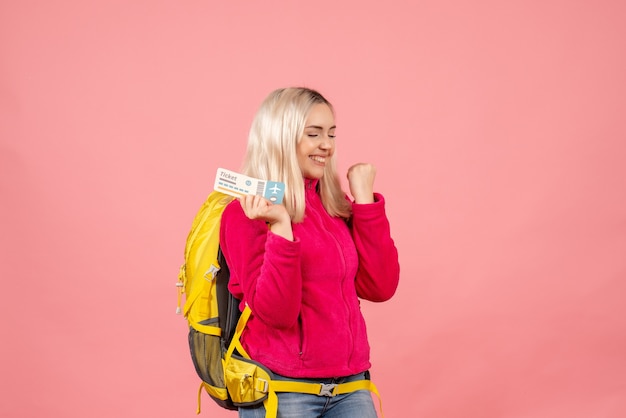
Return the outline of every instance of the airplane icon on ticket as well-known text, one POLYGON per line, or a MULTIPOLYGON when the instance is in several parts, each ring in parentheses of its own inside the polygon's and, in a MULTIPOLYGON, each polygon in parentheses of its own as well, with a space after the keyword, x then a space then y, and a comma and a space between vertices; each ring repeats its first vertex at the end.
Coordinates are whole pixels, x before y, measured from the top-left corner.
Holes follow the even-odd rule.
POLYGON ((273 203, 277 203, 278 204, 282 202, 284 195, 284 191, 285 187, 283 183, 280 182, 268 181, 266 187, 264 197, 269 200, 273 203))

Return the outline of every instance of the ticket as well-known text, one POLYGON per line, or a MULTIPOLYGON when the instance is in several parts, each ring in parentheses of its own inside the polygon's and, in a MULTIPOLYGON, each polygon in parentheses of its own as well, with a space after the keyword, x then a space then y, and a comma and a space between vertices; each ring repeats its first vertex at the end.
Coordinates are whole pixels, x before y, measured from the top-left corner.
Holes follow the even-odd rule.
POLYGON ((218 167, 215 180, 214 189, 232 196, 239 197, 246 195, 258 195, 264 197, 273 203, 279 204, 283 201, 285 187, 283 182, 267 181, 250 177, 233 171, 218 167))

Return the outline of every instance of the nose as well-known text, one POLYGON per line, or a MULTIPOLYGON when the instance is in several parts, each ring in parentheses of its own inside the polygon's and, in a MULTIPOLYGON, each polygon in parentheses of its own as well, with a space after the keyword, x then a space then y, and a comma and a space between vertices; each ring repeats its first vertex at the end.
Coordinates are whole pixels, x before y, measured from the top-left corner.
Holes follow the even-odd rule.
POLYGON ((322 149, 327 150, 332 148, 332 139, 327 135, 322 135, 321 140, 319 147, 322 149))

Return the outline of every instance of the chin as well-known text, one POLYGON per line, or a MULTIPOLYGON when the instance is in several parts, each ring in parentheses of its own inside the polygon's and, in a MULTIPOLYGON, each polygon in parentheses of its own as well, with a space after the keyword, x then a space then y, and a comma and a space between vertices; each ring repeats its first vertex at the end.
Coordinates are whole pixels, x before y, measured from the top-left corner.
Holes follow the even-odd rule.
POLYGON ((311 179, 317 179, 317 180, 321 179, 324 175, 324 169, 321 169, 317 167, 315 169, 305 170, 303 172, 303 177, 311 179))

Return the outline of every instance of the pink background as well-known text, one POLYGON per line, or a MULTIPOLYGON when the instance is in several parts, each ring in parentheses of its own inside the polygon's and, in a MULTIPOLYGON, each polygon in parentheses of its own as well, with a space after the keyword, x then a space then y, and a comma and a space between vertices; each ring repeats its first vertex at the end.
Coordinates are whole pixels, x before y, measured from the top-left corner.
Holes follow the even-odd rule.
MULTIPOLYGON (((397 297, 385 304, 363 303, 370 332, 374 378, 382 394, 387 417, 626 417, 626 146, 626 3, 619 1, 329 1, 5 1, 0 4, 0 273, 2 278, 0 378, 0 417, 194 417, 197 379, 189 358, 184 318, 175 315, 177 274, 192 217, 211 189, 216 167, 239 168, 251 119, 263 97, 278 86, 304 85, 320 89, 336 105, 340 167, 367 160, 378 166, 377 190, 385 194, 403 270, 397 297)), ((232 417, 237 415, 221 410, 204 396, 203 416, 232 417)))

